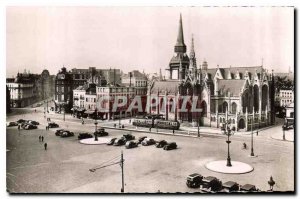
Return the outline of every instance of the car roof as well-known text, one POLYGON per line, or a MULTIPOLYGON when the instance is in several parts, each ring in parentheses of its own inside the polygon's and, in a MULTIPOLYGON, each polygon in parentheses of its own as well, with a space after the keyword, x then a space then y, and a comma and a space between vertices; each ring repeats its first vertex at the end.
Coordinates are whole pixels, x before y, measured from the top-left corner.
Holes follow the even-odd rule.
POLYGON ((190 174, 189 177, 190 177, 203 176, 197 173, 192 173, 194 174, 190 174))
POLYGON ((241 189, 248 190, 253 189, 251 188, 255 188, 255 186, 251 184, 246 184, 242 186, 241 189))
POLYGON ((237 183, 233 181, 228 181, 224 183, 223 182, 223 187, 228 187, 229 188, 235 185, 237 185, 237 183))
POLYGON ((203 180, 203 181, 210 182, 218 178, 211 176, 207 176, 209 177, 205 177, 203 180))

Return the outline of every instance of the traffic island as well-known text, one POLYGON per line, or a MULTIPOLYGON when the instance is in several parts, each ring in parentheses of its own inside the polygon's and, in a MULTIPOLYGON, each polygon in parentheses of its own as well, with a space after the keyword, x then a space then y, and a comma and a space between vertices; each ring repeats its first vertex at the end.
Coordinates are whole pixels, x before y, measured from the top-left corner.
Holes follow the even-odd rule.
POLYGON ((271 138, 276 140, 285 141, 294 142, 294 131, 292 130, 288 131, 285 131, 285 140, 283 139, 284 135, 283 137, 283 132, 277 132, 271 135, 271 138))
POLYGON ((106 136, 106 138, 98 137, 96 141, 95 138, 91 138, 83 139, 79 141, 81 144, 92 145, 98 145, 105 144, 111 140, 111 138, 107 138, 106 136))
POLYGON ((220 173, 231 174, 241 174, 248 173, 254 170, 254 169, 252 166, 242 162, 235 161, 231 161, 231 165, 233 166, 225 166, 227 165, 227 161, 225 160, 220 160, 218 161, 213 161, 206 164, 205 167, 209 170, 220 173))

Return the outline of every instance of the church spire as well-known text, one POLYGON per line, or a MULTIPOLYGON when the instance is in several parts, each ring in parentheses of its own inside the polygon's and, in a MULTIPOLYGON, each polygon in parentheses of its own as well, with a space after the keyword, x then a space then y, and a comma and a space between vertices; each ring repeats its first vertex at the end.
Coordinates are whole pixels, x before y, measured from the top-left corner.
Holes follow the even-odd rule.
POLYGON ((176 53, 185 53, 186 51, 186 46, 184 42, 183 28, 182 23, 182 17, 180 13, 179 28, 178 32, 177 41, 175 47, 175 49, 174 49, 176 53))
POLYGON ((190 54, 190 59, 196 58, 195 57, 195 53, 194 46, 194 42, 193 33, 192 35, 191 47, 190 54))

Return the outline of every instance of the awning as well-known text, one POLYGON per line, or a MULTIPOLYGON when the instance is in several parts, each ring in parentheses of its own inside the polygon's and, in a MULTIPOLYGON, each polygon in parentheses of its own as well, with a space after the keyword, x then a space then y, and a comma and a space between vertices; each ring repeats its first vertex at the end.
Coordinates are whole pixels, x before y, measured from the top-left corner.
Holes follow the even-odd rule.
POLYGON ((85 113, 90 114, 92 114, 96 111, 92 110, 86 110, 85 113))

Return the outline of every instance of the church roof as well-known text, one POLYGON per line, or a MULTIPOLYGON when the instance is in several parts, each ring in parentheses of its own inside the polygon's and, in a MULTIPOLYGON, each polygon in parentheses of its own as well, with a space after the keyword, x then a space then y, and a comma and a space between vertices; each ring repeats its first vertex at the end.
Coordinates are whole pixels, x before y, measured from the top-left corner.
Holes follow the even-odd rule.
POLYGON ((158 92, 162 94, 164 94, 166 91, 169 95, 170 94, 176 95, 178 93, 180 81, 176 80, 167 80, 165 81, 156 81, 152 84, 154 84, 151 90, 151 94, 157 94, 158 92))
POLYGON ((221 95, 223 94, 227 94, 229 91, 231 95, 235 96, 239 96, 241 90, 244 84, 245 80, 244 79, 238 80, 240 79, 226 79, 228 80, 219 79, 218 82, 218 87, 221 95))
POLYGON ((171 64, 179 64, 180 62, 181 59, 182 64, 189 64, 189 58, 185 53, 183 56, 180 54, 176 54, 178 55, 175 55, 171 58, 170 63, 171 64))

